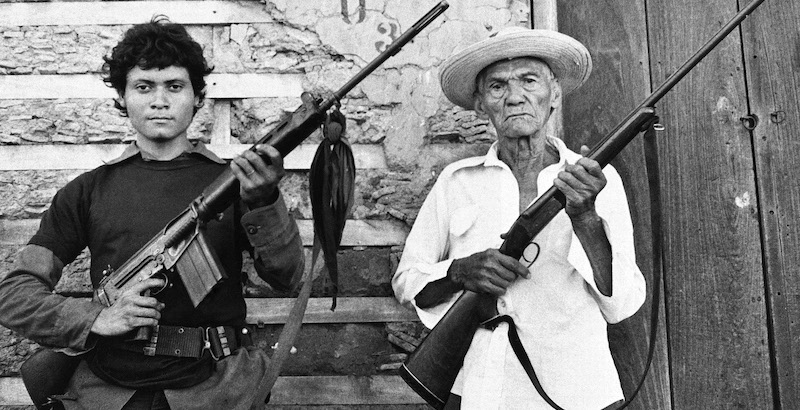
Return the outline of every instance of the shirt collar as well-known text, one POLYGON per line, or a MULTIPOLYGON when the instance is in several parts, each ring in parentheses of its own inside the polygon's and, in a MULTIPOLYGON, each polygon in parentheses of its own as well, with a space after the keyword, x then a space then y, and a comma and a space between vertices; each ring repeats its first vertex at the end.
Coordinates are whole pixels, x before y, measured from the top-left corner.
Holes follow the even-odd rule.
MULTIPOLYGON (((218 156, 208 149, 206 145, 201 141, 192 141, 192 148, 191 148, 183 152, 180 156, 186 156, 194 154, 200 155, 214 162, 222 164, 226 164, 226 162, 218 157, 218 156)), ((131 144, 127 145, 122 154, 118 157, 104 163, 107 165, 113 165, 124 161, 136 155, 141 154, 143 158, 148 159, 147 154, 143 151, 134 140, 131 144)))
MULTIPOLYGON (((568 149, 562 140, 553 136, 547 136, 547 142, 556 148, 559 154, 559 162, 555 164, 551 164, 551 166, 555 165, 559 168, 563 167, 567 161, 574 164, 581 156, 568 149)), ((498 141, 495 141, 491 146, 484 159, 483 165, 487 167, 494 166, 510 169, 507 164, 500 160, 498 156, 498 141)))

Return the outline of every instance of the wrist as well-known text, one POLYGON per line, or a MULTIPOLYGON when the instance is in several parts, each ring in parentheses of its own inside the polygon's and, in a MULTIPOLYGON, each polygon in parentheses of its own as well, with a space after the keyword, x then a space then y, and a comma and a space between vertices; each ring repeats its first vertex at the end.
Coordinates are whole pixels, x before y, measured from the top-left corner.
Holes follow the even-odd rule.
POLYGON ((249 210, 253 210, 259 208, 269 206, 275 203, 279 196, 279 191, 276 187, 272 192, 264 197, 260 198, 245 200, 244 201, 249 210))
POLYGON ((573 225, 578 225, 589 226, 601 222, 601 218, 597 213, 595 209, 591 209, 574 215, 570 215, 570 218, 573 225))
POLYGON ((461 276, 459 270, 459 260, 454 260, 451 264, 444 279, 451 285, 451 287, 457 290, 460 290, 464 288, 464 284, 461 276))

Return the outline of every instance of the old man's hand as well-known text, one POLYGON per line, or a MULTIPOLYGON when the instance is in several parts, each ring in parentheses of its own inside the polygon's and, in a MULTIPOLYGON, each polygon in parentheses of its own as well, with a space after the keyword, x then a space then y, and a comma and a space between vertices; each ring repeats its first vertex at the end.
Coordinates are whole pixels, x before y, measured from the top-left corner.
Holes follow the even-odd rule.
POLYGON ((503 295, 510 284, 518 277, 529 278, 530 274, 527 268, 517 260, 501 253, 496 249, 490 249, 470 255, 465 258, 454 260, 448 271, 448 275, 452 281, 461 285, 464 289, 480 293, 487 293, 499 296, 503 295))
POLYGON ((230 166, 232 171, 240 183, 240 194, 242 199, 251 210, 260 207, 272 204, 277 198, 278 193, 277 186, 286 173, 283 167, 283 159, 278 150, 269 145, 262 144, 257 146, 257 153, 249 150, 233 159, 230 166), (261 156, 266 156, 266 162, 261 156))
POLYGON ((554 181, 554 185, 565 195, 566 199, 565 211, 572 220, 580 219, 586 216, 595 214, 595 201, 598 194, 605 186, 607 181, 599 164, 595 161, 586 157, 590 150, 585 144, 581 149, 581 154, 585 156, 573 164, 567 164, 554 181))

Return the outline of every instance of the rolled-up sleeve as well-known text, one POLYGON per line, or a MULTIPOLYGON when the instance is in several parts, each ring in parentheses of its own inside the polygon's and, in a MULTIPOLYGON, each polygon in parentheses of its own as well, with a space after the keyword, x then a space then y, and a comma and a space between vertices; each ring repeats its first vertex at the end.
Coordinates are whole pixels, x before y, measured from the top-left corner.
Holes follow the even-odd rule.
POLYGON ((605 296, 598 290, 589 260, 577 237, 574 233, 568 255, 568 261, 580 274, 592 290, 592 295, 597 302, 604 317, 608 323, 617 323, 635 314, 642 305, 646 297, 646 285, 644 277, 636 263, 633 230, 629 207, 621 178, 611 165, 604 169, 608 183, 598 196, 596 204, 597 211, 602 220, 604 229, 611 246, 612 256, 612 296, 605 296))
POLYGON ((302 242, 296 222, 289 214, 281 193, 273 204, 249 211, 242 216, 241 222, 250 243, 254 247, 253 256, 256 270, 261 278, 276 289, 284 291, 291 289, 297 285, 301 279, 304 267, 303 249, 302 242))

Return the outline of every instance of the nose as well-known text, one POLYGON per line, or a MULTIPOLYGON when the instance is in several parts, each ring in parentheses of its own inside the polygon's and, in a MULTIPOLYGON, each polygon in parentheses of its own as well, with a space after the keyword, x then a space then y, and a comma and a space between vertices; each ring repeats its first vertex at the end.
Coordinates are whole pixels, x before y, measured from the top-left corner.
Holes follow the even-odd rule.
POLYGON ((156 87, 153 94, 153 98, 151 102, 151 108, 168 108, 169 106, 168 96, 166 90, 161 87, 156 87))
POLYGON ((512 80, 508 84, 508 94, 506 99, 506 103, 510 105, 515 105, 520 104, 524 102, 524 90, 520 82, 512 80))

